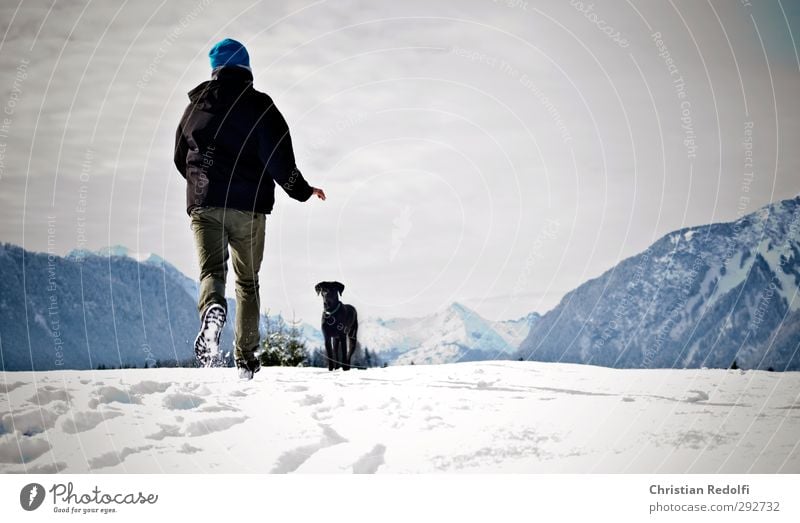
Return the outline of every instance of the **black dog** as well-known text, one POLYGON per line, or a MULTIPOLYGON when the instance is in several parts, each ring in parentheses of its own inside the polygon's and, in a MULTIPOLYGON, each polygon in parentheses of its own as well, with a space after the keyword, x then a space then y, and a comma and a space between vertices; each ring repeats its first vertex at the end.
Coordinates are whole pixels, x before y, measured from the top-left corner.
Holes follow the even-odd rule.
POLYGON ((356 349, 358 324, 356 309, 350 305, 342 303, 338 296, 344 292, 344 286, 341 282, 320 282, 314 287, 317 294, 322 295, 324 310, 322 316, 322 332, 324 339, 329 371, 340 368, 346 371, 350 369, 351 358, 356 349))

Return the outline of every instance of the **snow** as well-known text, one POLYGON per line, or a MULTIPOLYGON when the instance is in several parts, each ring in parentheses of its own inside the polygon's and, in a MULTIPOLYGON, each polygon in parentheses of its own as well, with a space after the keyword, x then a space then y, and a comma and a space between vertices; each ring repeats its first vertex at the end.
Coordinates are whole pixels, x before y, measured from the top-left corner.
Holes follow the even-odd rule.
POLYGON ((94 251, 86 249, 73 249, 66 256, 79 259, 94 255, 109 257, 115 256, 120 257, 128 257, 140 262, 148 262, 156 264, 160 264, 164 261, 161 257, 155 254, 147 252, 136 252, 123 245, 112 245, 94 251))
POLYGON ((527 316, 514 320, 507 320, 494 322, 492 326, 497 333, 505 340, 509 347, 518 348, 528 335, 531 329, 531 324, 541 317, 536 313, 532 313, 527 316))
MULTIPOLYGON (((478 313, 459 303, 453 303, 447 307, 426 316, 410 318, 396 318, 386 319, 368 316, 360 319, 358 338, 360 345, 390 364, 426 363, 435 364, 456 362, 465 357, 469 359, 491 359, 501 356, 513 355, 529 333, 532 325, 540 316, 536 312, 514 320, 491 321, 481 317, 478 313)), ((309 349, 324 347, 321 331, 307 323, 302 323, 301 328, 309 349)))
POLYGON ((781 257, 784 256, 788 257, 792 254, 787 245, 782 249, 764 249, 760 246, 759 250, 762 256, 769 266, 780 286, 779 294, 786 302, 791 312, 800 309, 800 296, 798 296, 798 286, 793 275, 788 274, 781 268, 781 257))
POLYGON ((103 412, 89 410, 91 411, 82 411, 73 413, 62 421, 61 430, 68 434, 75 434, 92 430, 105 420, 124 415, 117 411, 107 411, 103 412))
POLYGON ((433 343, 426 343, 419 347, 408 351, 404 353, 395 359, 394 364, 399 365, 424 364, 424 365, 437 364, 449 361, 457 361, 463 358, 465 354, 463 346, 455 342, 438 341, 433 343))
POLYGON ((756 259, 757 254, 767 263, 776 283, 780 285, 778 292, 785 301, 790 311, 800 310, 800 296, 798 296, 798 287, 793 276, 784 272, 781 266, 781 256, 791 256, 791 251, 789 242, 781 248, 775 248, 770 238, 763 238, 743 265, 742 260, 746 253, 741 250, 726 266, 726 274, 722 277, 718 268, 710 272, 715 277, 720 278, 714 293, 710 296, 707 302, 709 306, 746 280, 756 259))
POLYGON ((402 353, 392 362, 398 364, 419 363, 438 364, 458 361, 469 352, 480 350, 482 354, 482 359, 512 354, 530 331, 530 318, 500 322, 492 322, 485 319, 469 308, 458 303, 453 303, 446 308, 430 315, 417 318, 397 318, 386 320, 378 318, 367 318, 359 328, 359 342, 380 356, 395 351, 402 353))
POLYGON ((745 264, 741 263, 746 251, 742 251, 735 254, 733 258, 725 266, 725 274, 722 275, 720 267, 712 267, 707 273, 700 287, 702 292, 712 291, 706 301, 706 307, 713 305, 718 299, 722 297, 745 281, 756 259, 754 255, 749 257, 745 264))
POLYGON ((287 473, 345 472, 350 473, 454 472, 587 472, 798 473, 800 469, 797 435, 800 428, 800 373, 711 370, 624 370, 573 364, 487 361, 482 362, 329 372, 311 368, 263 368, 250 383, 237 380, 233 369, 149 369, 4 373, 0 380, 0 472, 264 472, 287 473))

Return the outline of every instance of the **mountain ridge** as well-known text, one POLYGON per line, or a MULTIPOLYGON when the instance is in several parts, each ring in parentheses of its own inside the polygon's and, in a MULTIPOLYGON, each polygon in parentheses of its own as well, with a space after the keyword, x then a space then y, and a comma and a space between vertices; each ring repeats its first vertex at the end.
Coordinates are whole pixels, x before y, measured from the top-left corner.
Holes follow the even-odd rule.
POLYGON ((642 252, 622 260, 615 266, 567 293, 555 308, 543 315, 521 346, 517 356, 527 359, 597 364, 615 367, 692 367, 703 366, 728 367, 736 359, 739 365, 756 368, 796 368, 800 365, 789 335, 800 321, 800 300, 796 294, 800 283, 800 246, 798 242, 800 222, 800 197, 770 204, 736 220, 684 228, 665 234, 642 252))
MULTIPOLYGON (((733 221, 686 227, 664 234, 648 247, 566 293, 557 306, 543 315, 532 313, 513 320, 490 321, 458 301, 430 314, 411 318, 364 317, 359 333, 360 343, 391 364, 441 363, 495 359, 527 359, 621 367, 725 367, 736 363, 744 368, 800 369, 800 241, 800 196, 773 203, 733 221)), ((197 283, 158 255, 134 252, 120 245, 95 251, 76 250, 63 257, 31 252, 10 244, 0 244, 0 312, 0 366, 7 370, 58 368, 55 352, 66 354, 72 368, 92 368, 99 363, 118 366, 158 359, 175 361, 192 357, 191 343, 197 330, 197 283), (56 304, 58 324, 53 325, 52 303, 56 304)), ((323 345, 319 327, 299 322, 310 350, 323 345)), ((231 321, 222 336, 226 346, 232 345, 233 334, 231 321)), ((235 314, 235 300, 228 299, 230 316, 235 314)))
MULTIPOLYGON (((138 253, 118 244, 95 251, 73 250, 63 257, 33 252, 8 243, 0 245, 0 307, 4 320, 0 326, 0 368, 7 370, 51 370, 61 368, 85 369, 100 366, 151 366, 158 360, 163 366, 193 358, 192 344, 199 322, 196 307, 198 283, 159 256, 148 253, 138 253), (57 314, 47 314, 50 300, 57 304, 57 314), (55 276, 50 285, 43 277, 49 270, 55 276), (53 356, 56 347, 63 358, 53 356), (58 319, 57 325, 48 319, 58 319)), ((489 322, 464 305, 455 302, 442 311, 418 318, 381 319, 365 318, 360 329, 361 344, 380 356, 386 363, 404 363, 399 358, 406 352, 417 350, 407 361, 431 362, 458 361, 505 357, 516 349, 517 345, 504 322, 489 322), (395 332, 387 333, 387 324, 404 327, 395 332), (477 349, 472 344, 491 341, 488 348, 477 349), (504 326, 503 336, 494 331, 493 325, 504 326), (420 326, 428 325, 428 330, 421 334, 420 326), (447 324, 446 332, 440 332, 443 322, 447 324), (379 332, 370 337, 372 329, 379 332)), ((300 320, 299 325, 310 352, 324 345, 319 328, 300 320)), ((222 339, 225 350, 232 350, 234 324, 231 320, 225 326, 222 339)), ((235 315, 235 299, 228 298, 229 318, 235 315)), ((267 317, 262 313, 261 330, 265 332, 267 317)), ((269 315, 273 323, 281 315, 269 315)))

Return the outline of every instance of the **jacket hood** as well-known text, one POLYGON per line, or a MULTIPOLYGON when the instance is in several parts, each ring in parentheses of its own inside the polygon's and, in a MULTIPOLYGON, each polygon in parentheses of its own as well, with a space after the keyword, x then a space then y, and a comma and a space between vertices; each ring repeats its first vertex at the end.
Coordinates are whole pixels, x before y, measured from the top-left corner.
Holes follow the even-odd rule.
POLYGON ((213 78, 200 84, 188 92, 189 100, 200 108, 210 108, 217 105, 230 105, 242 96, 245 91, 252 90, 253 75, 249 69, 235 66, 231 67, 224 67, 215 71, 213 78))

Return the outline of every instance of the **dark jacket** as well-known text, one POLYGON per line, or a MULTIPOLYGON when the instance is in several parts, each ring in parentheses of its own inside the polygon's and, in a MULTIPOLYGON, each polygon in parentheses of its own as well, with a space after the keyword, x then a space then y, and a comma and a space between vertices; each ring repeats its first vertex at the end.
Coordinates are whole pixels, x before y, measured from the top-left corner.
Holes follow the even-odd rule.
POLYGON ((249 212, 271 213, 274 203, 274 186, 276 181, 293 199, 307 201, 314 192, 296 166, 288 126, 269 96, 254 89, 252 72, 240 67, 222 67, 211 80, 202 83, 189 92, 190 103, 186 109, 177 130, 174 160, 176 167, 187 181, 187 214, 196 206, 226 207, 249 212))

